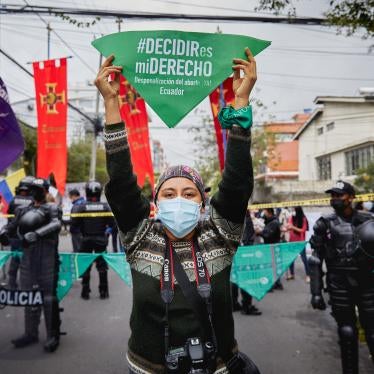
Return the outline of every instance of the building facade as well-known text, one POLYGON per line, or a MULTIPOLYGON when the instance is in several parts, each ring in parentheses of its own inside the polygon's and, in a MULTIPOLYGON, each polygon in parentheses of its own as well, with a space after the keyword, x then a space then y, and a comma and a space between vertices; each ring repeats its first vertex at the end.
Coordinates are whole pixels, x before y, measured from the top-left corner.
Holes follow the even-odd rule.
POLYGON ((338 179, 353 181, 355 177, 357 169, 366 167, 369 163, 374 161, 374 96, 339 97, 329 96, 327 97, 316 97, 315 102, 319 106, 308 120, 295 135, 294 140, 299 140, 299 181, 334 181, 338 179))

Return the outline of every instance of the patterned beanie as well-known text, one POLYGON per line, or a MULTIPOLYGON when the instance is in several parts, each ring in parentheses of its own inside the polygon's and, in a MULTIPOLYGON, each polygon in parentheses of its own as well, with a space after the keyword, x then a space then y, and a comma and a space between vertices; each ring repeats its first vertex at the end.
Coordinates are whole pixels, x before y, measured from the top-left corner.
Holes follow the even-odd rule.
POLYGON ((202 199, 203 206, 205 206, 205 200, 204 185, 201 177, 198 172, 194 169, 188 166, 182 165, 176 165, 178 166, 173 166, 166 169, 163 174, 161 174, 157 183, 155 190, 155 196, 154 200, 156 203, 157 199, 158 193, 162 185, 166 180, 177 177, 182 177, 186 178, 190 180, 195 184, 201 195, 202 199))

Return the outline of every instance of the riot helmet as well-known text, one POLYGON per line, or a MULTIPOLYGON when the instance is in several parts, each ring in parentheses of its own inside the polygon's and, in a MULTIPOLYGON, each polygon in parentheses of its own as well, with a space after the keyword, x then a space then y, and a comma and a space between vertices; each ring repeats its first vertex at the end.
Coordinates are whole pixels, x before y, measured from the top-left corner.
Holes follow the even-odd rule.
POLYGON ((90 181, 86 183, 85 191, 86 193, 86 197, 88 201, 100 201, 101 194, 102 192, 102 187, 100 183, 96 181, 90 181))
POLYGON ((35 179, 35 177, 31 176, 27 176, 23 178, 22 178, 17 187, 16 188, 16 194, 19 195, 19 194, 28 196, 31 192, 31 188, 32 184, 35 179))
POLYGON ((43 202, 46 198, 47 193, 50 186, 49 182, 45 179, 41 178, 37 178, 33 180, 33 181, 30 188, 31 192, 31 194, 36 202, 43 202))

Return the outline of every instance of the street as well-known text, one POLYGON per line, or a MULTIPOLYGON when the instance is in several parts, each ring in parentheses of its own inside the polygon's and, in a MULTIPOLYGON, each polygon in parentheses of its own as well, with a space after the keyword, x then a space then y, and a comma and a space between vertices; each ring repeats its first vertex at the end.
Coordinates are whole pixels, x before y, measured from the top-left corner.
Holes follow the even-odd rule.
MULTIPOLYGON (((0 374, 7 374, 115 374, 126 374, 125 352, 130 332, 128 323, 131 310, 132 290, 125 285, 113 271, 109 271, 110 281, 110 298, 106 300, 99 300, 97 288, 98 280, 96 268, 92 270, 91 297, 88 301, 80 300, 80 284, 76 283, 60 305, 66 310, 62 314, 62 331, 66 331, 67 335, 61 337, 61 344, 57 352, 50 354, 44 353, 42 346, 45 337, 44 320, 41 325, 40 343, 24 349, 15 350, 9 341, 23 333, 23 308, 8 307, 0 311, 0 374)), ((250 356, 257 364, 262 374, 284 374, 288 373, 321 374, 340 373, 340 363, 335 324, 328 311, 313 311, 309 305, 309 287, 304 280, 302 264, 299 259, 296 264, 296 280, 290 281, 283 280, 284 291, 275 291, 269 294, 260 302, 254 303, 263 312, 262 316, 245 316, 235 312, 236 334, 240 349, 250 356)), ((374 373, 366 344, 360 344, 360 374, 374 373)), ((69 237, 62 237, 61 248, 65 250, 69 247, 69 237)))

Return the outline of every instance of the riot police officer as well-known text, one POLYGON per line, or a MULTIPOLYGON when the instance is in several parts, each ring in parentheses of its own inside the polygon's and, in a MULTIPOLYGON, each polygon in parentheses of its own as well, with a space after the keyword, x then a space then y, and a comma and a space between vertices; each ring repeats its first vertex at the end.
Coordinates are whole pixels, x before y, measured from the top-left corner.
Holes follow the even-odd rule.
MULTIPOLYGON (((25 176, 19 183, 15 190, 16 194, 14 198, 11 201, 9 205, 7 214, 11 215, 15 215, 18 210, 24 207, 28 206, 33 202, 33 198, 31 194, 30 188, 32 183, 35 178, 32 176, 25 176)), ((17 289, 17 275, 19 267, 20 261, 20 257, 16 256, 12 256, 9 267, 8 272, 8 289, 17 289)), ((9 237, 11 249, 13 251, 22 251, 22 240, 15 234, 9 237)), ((14 217, 10 217, 7 222, 12 222, 14 219, 14 217)))
MULTIPOLYGON (((60 213, 56 205, 46 202, 46 197, 49 185, 45 179, 35 179, 31 184, 30 189, 34 200, 32 204, 17 211, 15 219, 1 230, 0 240, 4 244, 9 243, 9 238, 17 234, 22 241, 24 250, 20 266, 20 281, 22 290, 41 290, 43 294, 43 309, 47 334, 47 339, 44 345, 45 352, 54 352, 59 345, 60 333, 60 311, 56 294, 59 264, 57 247, 59 232, 61 228, 60 213)), ((17 349, 38 342, 38 330, 41 314, 41 307, 25 307, 25 334, 11 342, 17 349)))
POLYGON ((352 185, 343 181, 338 181, 334 187, 325 192, 331 194, 331 205, 334 210, 333 214, 319 218, 314 227, 314 232, 310 242, 313 249, 313 254, 308 261, 311 266, 311 303, 313 308, 323 310, 327 308, 322 295, 323 283, 323 274, 322 265, 325 261, 327 270, 326 280, 333 316, 337 323, 343 374, 358 374, 358 333, 356 325, 356 307, 358 308, 360 322, 365 332, 366 340, 374 362, 374 223, 372 214, 353 209, 352 205, 355 195, 355 191, 352 185))
MULTIPOLYGON (((111 211, 108 204, 100 201, 102 191, 102 187, 100 183, 96 181, 91 181, 86 184, 85 190, 86 192, 86 202, 82 204, 73 206, 72 211, 72 219, 71 224, 73 229, 79 229, 82 235, 80 252, 87 253, 93 252, 98 253, 105 252, 108 244, 108 237, 105 230, 114 226, 114 220, 111 215, 111 211), (98 213, 98 216, 74 216, 74 213, 98 213)), ((108 266, 101 255, 95 261, 99 276, 99 290, 100 298, 104 299, 109 297, 108 284, 108 278, 107 274, 108 266)), ((84 274, 82 278, 82 288, 81 297, 86 300, 89 299, 90 289, 90 277, 91 265, 84 274)))

